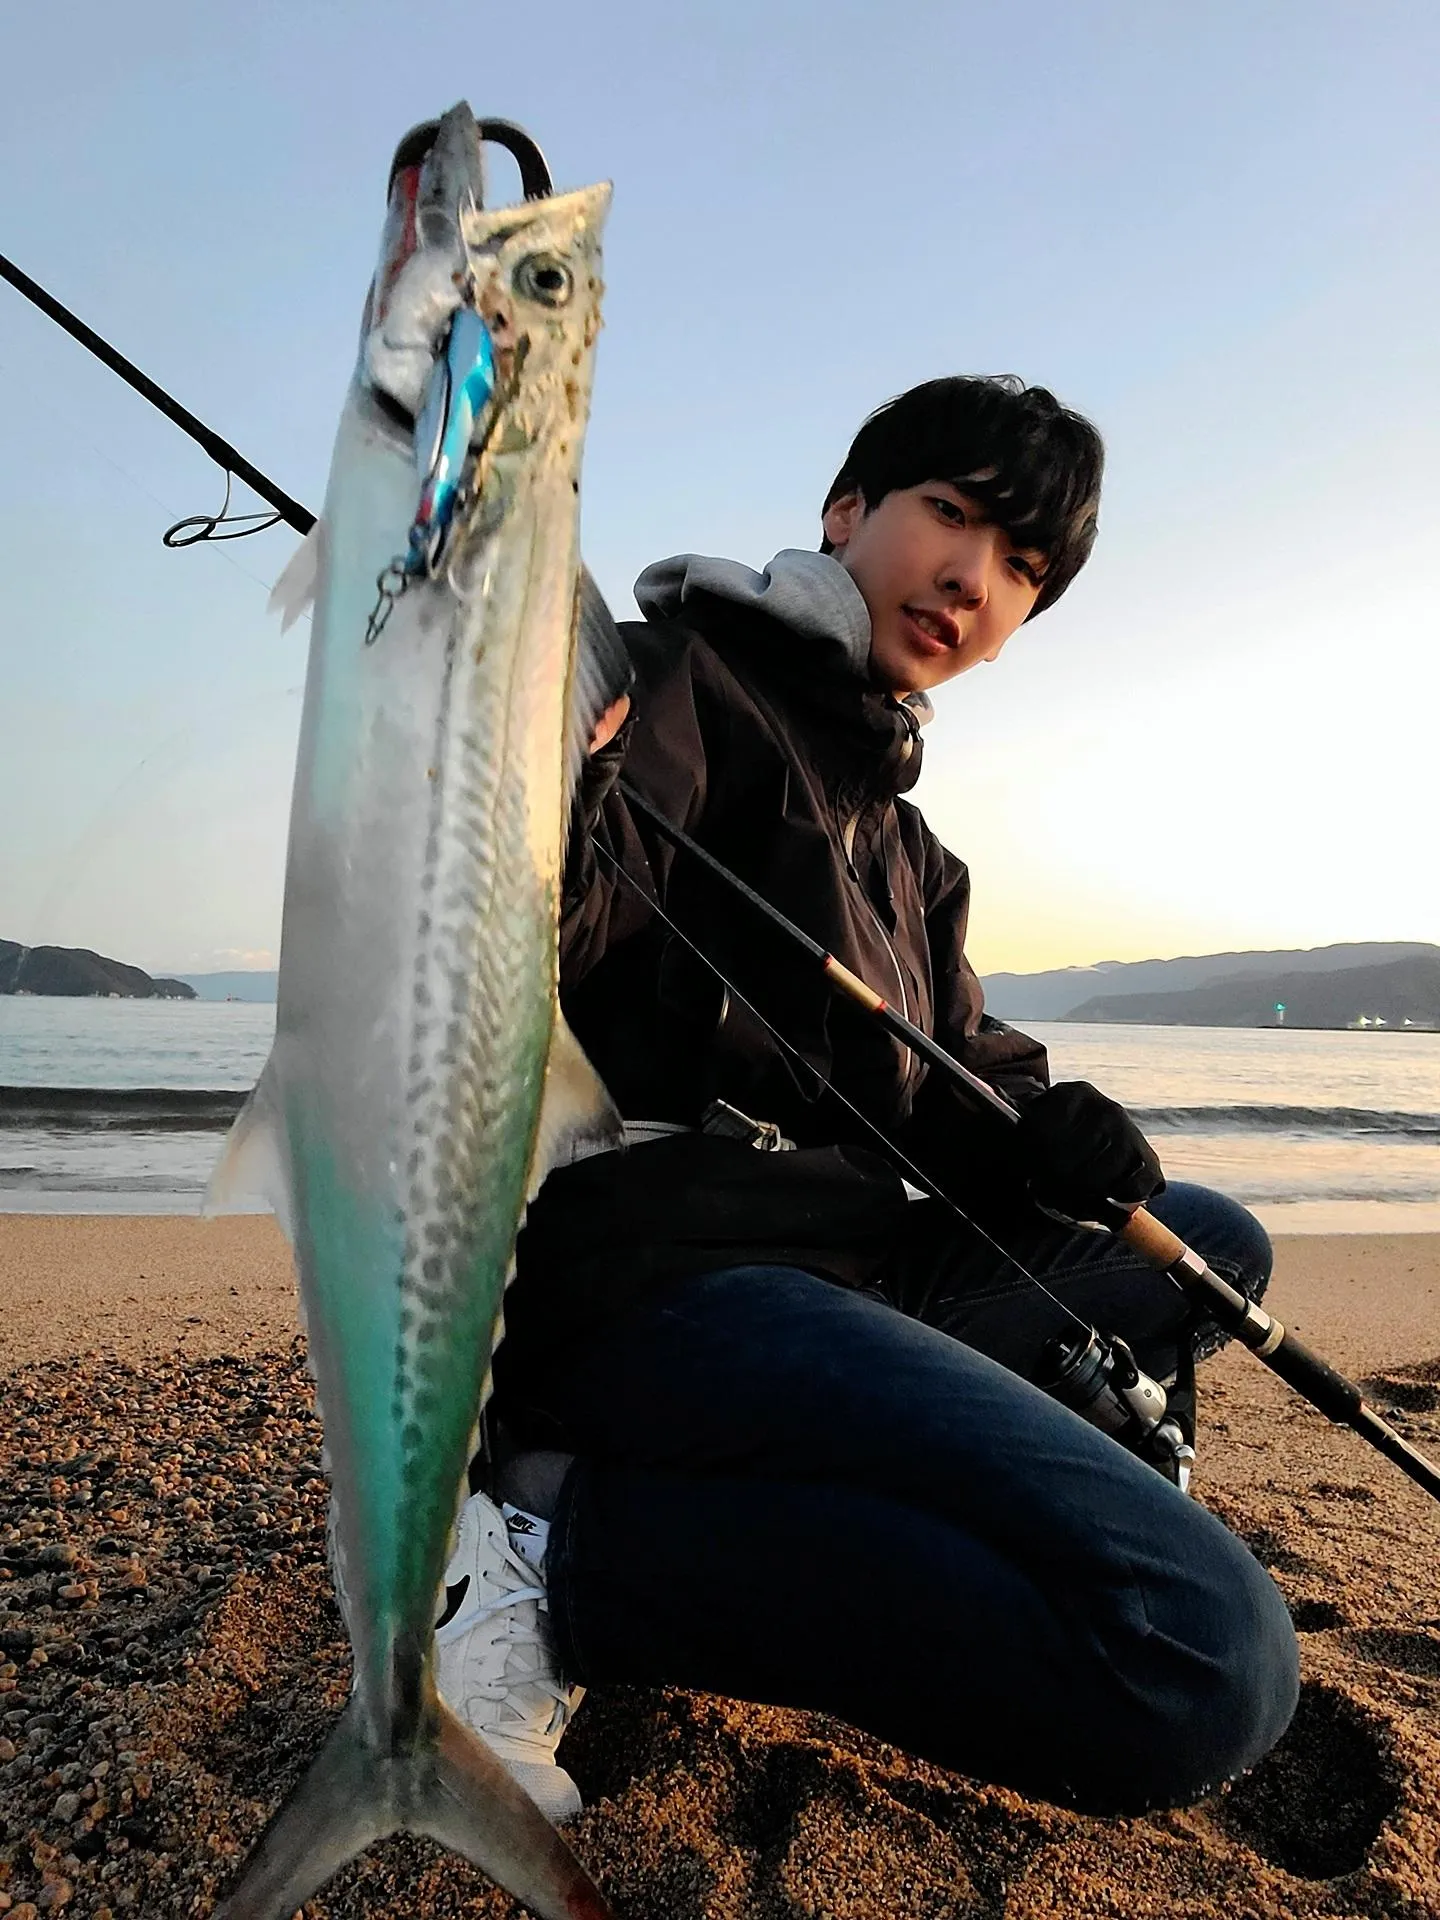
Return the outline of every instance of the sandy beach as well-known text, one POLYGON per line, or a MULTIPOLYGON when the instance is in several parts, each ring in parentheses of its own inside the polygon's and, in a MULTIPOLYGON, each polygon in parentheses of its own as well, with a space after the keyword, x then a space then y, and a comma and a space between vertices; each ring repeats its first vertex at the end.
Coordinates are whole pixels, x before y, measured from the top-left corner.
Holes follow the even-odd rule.
MULTIPOLYGON (((290 1260, 272 1220, 0 1216, 0 1917, 206 1915, 269 1810, 297 1776, 347 1691, 347 1650, 323 1569, 324 1483, 296 1327, 290 1260)), ((1248 1355, 1231 1350, 1203 1370, 1199 1492, 1249 1543, 1279 1582, 1302 1635, 1305 1689, 1292 1732, 1247 1781, 1201 1808, 1116 1823, 1076 1817, 932 1768, 826 1719, 679 1693, 593 1692, 568 1737, 565 1756, 588 1801, 572 1837, 625 1920, 915 1920, 1170 1915, 1229 1920, 1440 1914, 1440 1508, 1352 1435, 1331 1428, 1248 1355)), ((1433 1456, 1440 1455, 1440 1235, 1298 1236, 1281 1240, 1271 1304, 1433 1456)), ((305 1908, 306 1920, 497 1920, 520 1911, 468 1867, 405 1840, 378 1848, 305 1908)))

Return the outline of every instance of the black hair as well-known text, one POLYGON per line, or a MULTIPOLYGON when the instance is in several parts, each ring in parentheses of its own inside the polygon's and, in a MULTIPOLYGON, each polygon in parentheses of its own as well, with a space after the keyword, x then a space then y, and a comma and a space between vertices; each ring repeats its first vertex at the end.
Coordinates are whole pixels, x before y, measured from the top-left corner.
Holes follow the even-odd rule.
POLYGON ((926 382, 881 405, 863 423, 826 497, 823 509, 858 491, 868 514, 891 492, 942 479, 975 500, 1017 546, 1039 550, 1047 562, 1041 589, 1030 617, 1056 602, 1087 560, 1095 539, 1104 453, 1100 434, 1086 418, 1064 407, 1045 387, 1028 387, 1015 375, 946 377, 926 382))

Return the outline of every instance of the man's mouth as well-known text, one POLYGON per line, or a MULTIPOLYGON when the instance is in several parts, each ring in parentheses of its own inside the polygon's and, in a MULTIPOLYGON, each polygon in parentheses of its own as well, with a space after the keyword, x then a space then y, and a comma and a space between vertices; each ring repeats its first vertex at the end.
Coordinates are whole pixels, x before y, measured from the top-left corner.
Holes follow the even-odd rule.
POLYGON ((959 645, 961 636, 958 623, 947 613, 905 605, 902 610, 912 630, 936 649, 952 650, 959 645))

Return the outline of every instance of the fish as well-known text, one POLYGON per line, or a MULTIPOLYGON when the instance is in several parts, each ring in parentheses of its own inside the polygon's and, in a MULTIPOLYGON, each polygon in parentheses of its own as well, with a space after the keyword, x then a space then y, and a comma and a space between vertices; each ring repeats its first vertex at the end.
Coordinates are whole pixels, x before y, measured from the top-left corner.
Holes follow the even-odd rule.
POLYGON ((610 1909, 561 1836, 435 1690, 432 1631, 525 1209, 556 1160, 615 1140, 619 1119, 557 1006, 557 925, 567 826, 581 754, 617 680, 578 551, 579 480, 600 315, 605 184, 494 209, 484 206, 481 130, 465 102, 402 143, 320 519, 274 589, 286 622, 314 608, 289 834, 274 1046, 209 1189, 212 1212, 268 1199, 292 1245, 331 1486, 331 1566, 354 1657, 353 1694, 320 1753, 268 1826, 217 1914, 224 1920, 286 1920, 347 1860, 395 1830, 424 1834, 463 1855, 545 1920, 604 1920, 610 1909))

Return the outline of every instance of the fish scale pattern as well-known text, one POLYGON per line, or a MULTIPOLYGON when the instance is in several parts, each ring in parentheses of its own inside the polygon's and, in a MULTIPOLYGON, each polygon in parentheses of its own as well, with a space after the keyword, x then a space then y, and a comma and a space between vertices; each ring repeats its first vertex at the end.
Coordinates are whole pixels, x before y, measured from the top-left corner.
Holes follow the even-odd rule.
POLYGON ((553 1008, 555 900, 560 853, 557 821, 537 823, 531 796, 537 781, 554 788, 563 738, 564 678, 526 672, 512 641, 522 629, 533 639, 532 583, 536 542, 529 541, 499 578, 487 578, 475 602, 455 605, 433 765, 435 775, 421 886, 421 940, 416 954, 407 1106, 412 1132, 405 1173, 407 1227, 392 1409, 406 1499, 416 1507, 453 1499, 471 1439, 479 1381, 493 1347, 533 1150, 553 1008))

